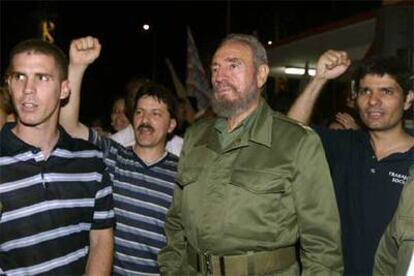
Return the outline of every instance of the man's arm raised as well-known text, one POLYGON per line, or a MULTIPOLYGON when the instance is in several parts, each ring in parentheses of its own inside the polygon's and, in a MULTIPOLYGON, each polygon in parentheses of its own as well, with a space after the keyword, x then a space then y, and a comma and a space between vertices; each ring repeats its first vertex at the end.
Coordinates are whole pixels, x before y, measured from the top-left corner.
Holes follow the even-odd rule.
POLYGON ((71 94, 67 104, 60 109, 60 115, 59 122, 71 136, 87 140, 88 138, 88 128, 79 121, 80 97, 81 85, 84 73, 88 66, 95 61, 95 59, 99 57, 101 49, 101 46, 98 39, 89 36, 82 38, 73 40, 70 45, 69 60, 70 58, 68 77, 71 90, 71 94))
POLYGON ((351 63, 345 51, 339 51, 329 50, 322 54, 318 61, 315 75, 308 84, 303 91, 298 97, 288 112, 287 116, 298 121, 308 124, 316 101, 320 94, 324 86, 328 80, 336 78, 344 73, 348 68, 351 63))

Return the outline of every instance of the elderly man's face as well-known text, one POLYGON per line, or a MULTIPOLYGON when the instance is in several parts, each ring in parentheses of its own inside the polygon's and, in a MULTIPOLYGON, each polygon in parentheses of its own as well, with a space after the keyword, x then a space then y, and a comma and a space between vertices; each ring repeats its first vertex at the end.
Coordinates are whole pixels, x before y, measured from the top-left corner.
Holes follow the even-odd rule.
POLYGON ((212 77, 211 79, 214 92, 214 96, 212 102, 214 111, 220 116, 227 118, 235 116, 241 113, 253 105, 259 102, 260 88, 257 81, 257 73, 254 64, 254 60, 252 50, 245 44, 234 42, 229 42, 220 47, 216 52, 214 56, 211 68, 212 72, 212 77))

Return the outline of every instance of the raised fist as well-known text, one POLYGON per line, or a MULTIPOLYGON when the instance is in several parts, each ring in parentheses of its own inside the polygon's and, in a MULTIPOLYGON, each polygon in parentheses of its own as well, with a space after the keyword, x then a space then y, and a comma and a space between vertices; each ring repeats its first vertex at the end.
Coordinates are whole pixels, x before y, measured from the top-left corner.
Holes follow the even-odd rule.
POLYGON ((101 46, 98 39, 90 36, 87 37, 76 39, 71 42, 69 56, 71 65, 82 65, 86 66, 94 62, 96 58, 98 58, 101 50, 101 46))

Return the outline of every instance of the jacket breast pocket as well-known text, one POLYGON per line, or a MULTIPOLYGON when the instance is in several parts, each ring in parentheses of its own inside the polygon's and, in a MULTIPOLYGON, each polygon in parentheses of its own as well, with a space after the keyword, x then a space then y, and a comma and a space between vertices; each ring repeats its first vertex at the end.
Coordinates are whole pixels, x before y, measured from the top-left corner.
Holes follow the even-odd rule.
POLYGON ((242 239, 252 239, 272 242, 283 230, 283 225, 290 222, 294 216, 292 216, 294 209, 289 190, 288 178, 283 175, 270 173, 267 171, 244 169, 236 169, 231 177, 230 184, 228 186, 226 202, 226 212, 224 232, 242 239))
POLYGON ((232 175, 230 184, 234 185, 251 192, 255 194, 267 194, 272 193, 283 194, 285 191, 286 182, 287 182, 286 178, 282 175, 270 173, 266 171, 255 170, 243 169, 235 169, 232 175))
POLYGON ((266 171, 243 169, 235 169, 231 177, 228 194, 229 195, 228 200, 233 202, 234 206, 239 206, 243 209, 258 210, 261 212, 273 212, 278 209, 284 209, 282 205, 290 204, 287 201, 289 192, 288 191, 289 187, 287 179, 284 175, 270 173, 266 171))

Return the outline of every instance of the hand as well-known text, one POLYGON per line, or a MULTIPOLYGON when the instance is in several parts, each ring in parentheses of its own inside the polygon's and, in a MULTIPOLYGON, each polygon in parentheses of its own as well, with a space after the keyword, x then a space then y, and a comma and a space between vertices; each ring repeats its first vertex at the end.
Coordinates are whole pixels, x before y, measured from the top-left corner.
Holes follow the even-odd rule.
POLYGON ((87 66, 95 61, 99 57, 101 49, 101 46, 98 39, 90 36, 87 37, 76 39, 71 42, 69 55, 70 61, 70 65, 78 65, 87 67, 87 66))
POLYGON ((326 79, 324 80, 336 78, 341 75, 347 70, 351 63, 346 52, 342 51, 329 50, 322 54, 318 61, 316 71, 315 78, 326 79))
POLYGON ((340 124, 346 129, 352 129, 356 130, 359 129, 359 125, 357 124, 352 116, 347 113, 343 113, 340 112, 336 114, 336 121, 340 124))

